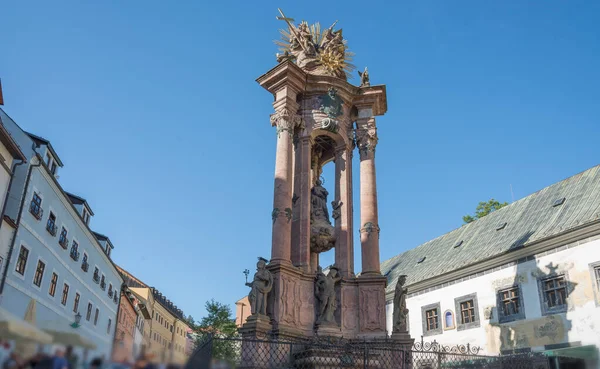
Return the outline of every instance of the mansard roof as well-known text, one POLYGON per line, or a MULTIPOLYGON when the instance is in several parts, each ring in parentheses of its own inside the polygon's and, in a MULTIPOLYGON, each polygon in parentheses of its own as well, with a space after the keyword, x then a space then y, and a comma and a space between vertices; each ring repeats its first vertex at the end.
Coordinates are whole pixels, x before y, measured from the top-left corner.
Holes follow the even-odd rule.
POLYGON ((63 163, 55 151, 50 142, 50 141, 44 138, 31 133, 25 131, 26 134, 37 144, 39 144, 46 145, 52 154, 56 161, 59 166, 62 167, 64 166, 63 163))
POLYGON ((399 275, 407 274, 407 286, 458 270, 531 245, 595 223, 600 223, 600 165, 599 165, 543 189, 450 232, 391 258, 381 263, 381 272, 388 277, 387 293, 393 293, 399 275))

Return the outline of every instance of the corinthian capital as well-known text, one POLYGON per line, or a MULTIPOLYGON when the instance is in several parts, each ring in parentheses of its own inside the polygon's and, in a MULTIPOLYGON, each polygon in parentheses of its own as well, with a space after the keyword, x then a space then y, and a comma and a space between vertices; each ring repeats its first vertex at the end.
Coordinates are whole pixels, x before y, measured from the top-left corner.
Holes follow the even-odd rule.
POLYGON ((277 135, 286 130, 291 137, 295 128, 302 125, 302 120, 300 116, 287 108, 283 106, 283 108, 277 110, 275 113, 271 114, 270 119, 271 125, 277 127, 277 135))
POLYGON ((370 154, 374 154, 376 146, 378 142, 377 132, 375 127, 371 127, 367 128, 363 128, 355 130, 356 138, 356 142, 361 158, 361 159, 365 158, 370 154))

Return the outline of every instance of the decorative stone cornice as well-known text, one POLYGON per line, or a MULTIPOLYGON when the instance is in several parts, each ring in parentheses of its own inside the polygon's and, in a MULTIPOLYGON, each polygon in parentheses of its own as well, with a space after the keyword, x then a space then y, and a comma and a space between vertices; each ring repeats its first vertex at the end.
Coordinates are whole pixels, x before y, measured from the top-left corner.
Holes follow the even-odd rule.
POLYGON ((301 116, 289 110, 288 108, 284 107, 271 114, 270 118, 271 126, 277 126, 277 134, 279 138, 280 132, 287 131, 291 138, 296 127, 302 127, 302 120, 301 116))

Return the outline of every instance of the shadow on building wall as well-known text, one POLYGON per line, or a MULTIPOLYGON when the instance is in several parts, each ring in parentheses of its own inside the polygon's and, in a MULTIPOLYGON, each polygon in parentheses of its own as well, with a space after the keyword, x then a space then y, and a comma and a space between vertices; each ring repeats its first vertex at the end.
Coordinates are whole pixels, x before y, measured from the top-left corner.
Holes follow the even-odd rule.
MULTIPOLYGON (((568 266, 552 261, 543 266, 533 255, 518 260, 516 267, 515 275, 511 278, 493 282, 496 293, 496 306, 484 308, 484 318, 489 319, 490 329, 500 347, 494 347, 503 354, 526 352, 533 350, 551 350, 569 347, 575 343, 569 342, 569 332, 573 329, 571 320, 567 319, 567 313, 575 308, 572 300, 568 298, 577 288, 578 283, 571 281, 568 275, 568 266)), ((560 368, 579 368, 581 363, 574 360, 560 358, 560 368)), ((510 251, 519 250, 534 232, 530 232, 514 243, 510 251)), ((557 361, 552 363, 557 364, 559 359, 550 359, 557 361)))

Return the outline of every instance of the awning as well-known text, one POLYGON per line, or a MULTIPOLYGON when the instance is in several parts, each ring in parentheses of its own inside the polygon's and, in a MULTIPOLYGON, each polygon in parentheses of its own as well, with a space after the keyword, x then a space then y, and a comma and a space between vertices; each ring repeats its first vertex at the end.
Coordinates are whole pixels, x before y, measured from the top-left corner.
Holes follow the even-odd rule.
POLYGON ((0 337, 6 340, 12 340, 20 342, 33 342, 43 344, 48 344, 53 342, 52 337, 32 324, 27 322, 12 314, 0 307, 0 337))
POLYGON ((96 349, 96 344, 88 339, 76 333, 72 332, 68 332, 49 330, 43 330, 47 333, 53 338, 55 343, 71 346, 80 347, 88 349, 96 349))
POLYGON ((590 359, 594 359, 598 357, 598 348, 593 345, 570 347, 552 350, 547 350, 543 353, 548 356, 559 357, 571 358, 576 359, 584 359, 588 360, 590 359))

